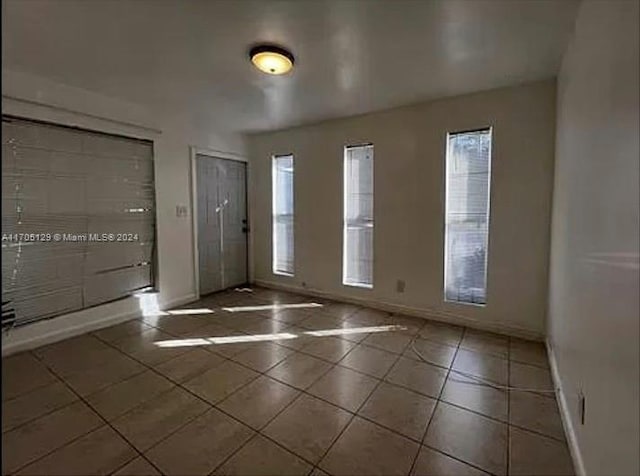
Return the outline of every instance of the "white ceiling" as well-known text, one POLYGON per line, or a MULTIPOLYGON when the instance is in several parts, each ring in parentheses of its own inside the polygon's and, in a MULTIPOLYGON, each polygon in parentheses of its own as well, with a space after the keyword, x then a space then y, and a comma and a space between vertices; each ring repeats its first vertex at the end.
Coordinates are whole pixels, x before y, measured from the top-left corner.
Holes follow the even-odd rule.
POLYGON ((357 114, 438 97, 470 92, 554 76, 571 33, 577 4, 574 0, 543 1, 527 0, 300 1, 92 0, 3 0, 3 69, 29 73, 143 105, 154 111, 187 111, 193 118, 223 123, 237 131, 266 130, 341 116, 357 114), (246 55, 250 45, 264 41, 279 43, 293 51, 297 62, 292 74, 282 77, 266 76, 252 67, 246 55))

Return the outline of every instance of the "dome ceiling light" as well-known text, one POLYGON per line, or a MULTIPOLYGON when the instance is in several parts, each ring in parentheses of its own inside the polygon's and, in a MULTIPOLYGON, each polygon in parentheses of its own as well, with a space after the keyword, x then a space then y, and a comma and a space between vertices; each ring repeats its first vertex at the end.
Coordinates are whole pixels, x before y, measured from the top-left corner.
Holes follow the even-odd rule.
POLYGON ((252 48, 249 53, 250 58, 255 67, 265 73, 273 75, 280 75, 285 74, 293 68, 294 62, 294 57, 290 52, 283 48, 272 45, 259 45, 252 48))

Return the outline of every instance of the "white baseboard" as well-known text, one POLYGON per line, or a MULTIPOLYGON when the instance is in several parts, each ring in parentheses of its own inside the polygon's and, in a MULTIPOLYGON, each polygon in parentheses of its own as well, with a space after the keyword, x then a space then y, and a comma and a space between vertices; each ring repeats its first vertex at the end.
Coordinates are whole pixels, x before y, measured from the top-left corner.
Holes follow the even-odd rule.
POLYGON ((380 310, 433 320, 501 334, 535 341, 544 342, 544 337, 541 333, 529 329, 506 325, 498 322, 481 321, 463 316, 431 309, 416 308, 397 304, 362 299, 305 288, 295 285, 285 285, 264 280, 255 280, 254 284, 267 288, 293 292, 314 297, 336 300, 380 310))
MULTIPOLYGON (((136 303, 129 299, 89 309, 30 324, 10 330, 2 334, 2 357, 53 343, 140 317, 141 312, 136 303), (99 314, 109 307, 125 307, 126 309, 112 313, 108 311, 103 315, 94 316, 88 315, 87 310, 92 314, 99 314)), ((196 300, 193 293, 161 303, 160 308, 165 309, 190 302, 196 300)))
POLYGON ((184 304, 190 303, 198 299, 195 293, 191 293, 186 295, 166 301, 161 304, 161 309, 164 310, 177 306, 184 304))
POLYGON ((550 365, 552 378, 556 392, 556 397, 558 404, 561 418, 570 452, 573 462, 575 471, 577 476, 586 476, 583 458, 579 447, 572 419, 570 417, 571 412, 567 402, 567 399, 562 384, 553 347, 549 339, 546 339, 545 342, 550 365))

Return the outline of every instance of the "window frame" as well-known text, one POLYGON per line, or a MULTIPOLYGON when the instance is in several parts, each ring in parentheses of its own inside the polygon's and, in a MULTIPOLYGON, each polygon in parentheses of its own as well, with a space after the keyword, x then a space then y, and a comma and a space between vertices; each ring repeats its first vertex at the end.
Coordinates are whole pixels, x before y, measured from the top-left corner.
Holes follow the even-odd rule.
POLYGON ((156 170, 156 144, 154 139, 143 135, 137 136, 127 131, 110 131, 82 124, 68 123, 62 120, 52 120, 12 113, 2 113, 3 122, 19 122, 71 132, 140 143, 149 146, 151 150, 150 167, 151 182, 149 184, 152 190, 151 236, 152 241, 150 259, 146 264, 149 265, 150 273, 149 284, 141 287, 129 290, 116 297, 102 300, 86 305, 84 296, 82 306, 27 319, 15 318, 13 326, 17 327, 24 326, 62 317, 75 313, 80 313, 116 302, 146 295, 154 296, 159 290, 158 234, 157 225, 158 219, 156 170))
MULTIPOLYGON (((358 148, 370 148, 374 151, 374 143, 351 144, 343 146, 343 172, 342 221, 342 239, 343 243, 342 250, 342 285, 345 286, 371 290, 374 286, 374 269, 375 265, 374 256, 375 230, 375 162, 372 165, 372 181, 371 185, 372 205, 372 218, 371 222, 372 234, 371 259, 371 283, 360 283, 347 280, 347 266, 348 262, 347 255, 347 232, 348 228, 347 217, 347 196, 348 190, 347 169, 348 150, 358 148)), ((373 156, 371 160, 375 160, 375 154, 373 151, 373 156)))
POLYGON ((295 158, 293 153, 288 153, 284 154, 275 154, 271 156, 271 180, 272 184, 271 197, 271 206, 272 208, 271 219, 272 233, 271 231, 272 251, 272 274, 280 276, 291 277, 295 277, 295 158), (286 270, 278 269, 277 264, 277 255, 276 225, 278 218, 283 215, 276 213, 277 202, 276 200, 277 160, 286 158, 290 158, 292 165, 292 176, 291 193, 292 211, 291 215, 293 240, 292 241, 291 254, 292 260, 291 270, 286 270))
POLYGON ((442 262, 443 264, 443 301, 448 304, 474 306, 482 308, 486 307, 489 300, 488 295, 489 286, 488 283, 488 272, 490 241, 491 204, 492 177, 495 128, 493 125, 487 125, 482 127, 452 131, 446 133, 445 138, 444 177, 445 198, 443 208, 443 249, 444 253, 442 262), (486 248, 484 260, 484 303, 468 301, 455 300, 447 298, 447 257, 449 256, 447 234, 448 227, 447 222, 447 212, 449 200, 449 182, 448 178, 450 147, 450 140, 455 135, 488 132, 490 138, 488 158, 488 172, 486 218, 486 248))

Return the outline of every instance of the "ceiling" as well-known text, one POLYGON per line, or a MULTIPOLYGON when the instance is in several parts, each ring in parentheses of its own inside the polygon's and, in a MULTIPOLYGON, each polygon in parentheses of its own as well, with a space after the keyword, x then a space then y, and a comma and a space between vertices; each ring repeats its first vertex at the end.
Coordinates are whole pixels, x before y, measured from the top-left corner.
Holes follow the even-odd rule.
POLYGON ((3 69, 33 74, 142 105, 154 111, 188 113, 193 119, 223 124, 237 132, 269 130, 330 118, 358 114, 434 98, 493 88, 555 76, 571 32, 578 3, 572 0, 554 1, 489 0, 301 1, 95 0, 3 0, 3 69), (263 40, 287 46, 296 56, 296 66, 290 75, 277 77, 268 76, 253 68, 247 57, 248 47, 263 40))

